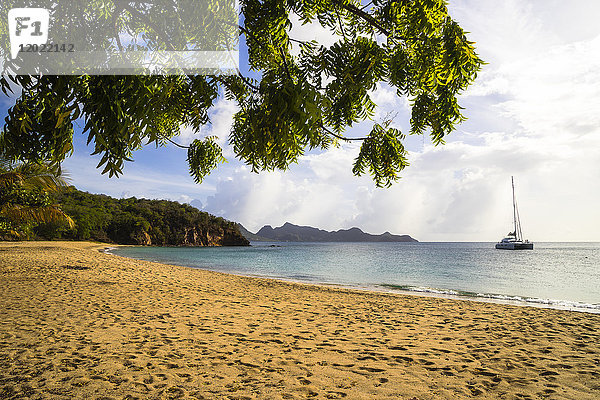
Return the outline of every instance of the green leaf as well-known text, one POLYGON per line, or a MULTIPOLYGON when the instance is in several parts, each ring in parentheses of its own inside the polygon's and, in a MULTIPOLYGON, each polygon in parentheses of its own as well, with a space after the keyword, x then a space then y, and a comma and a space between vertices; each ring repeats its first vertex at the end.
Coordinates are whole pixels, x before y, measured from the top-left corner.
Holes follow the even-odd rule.
POLYGON ((187 158, 191 173, 196 183, 201 183, 205 177, 221 163, 226 162, 226 160, 223 156, 221 147, 215 142, 216 138, 214 137, 208 137, 202 141, 197 139, 193 141, 188 150, 188 156, 187 158))

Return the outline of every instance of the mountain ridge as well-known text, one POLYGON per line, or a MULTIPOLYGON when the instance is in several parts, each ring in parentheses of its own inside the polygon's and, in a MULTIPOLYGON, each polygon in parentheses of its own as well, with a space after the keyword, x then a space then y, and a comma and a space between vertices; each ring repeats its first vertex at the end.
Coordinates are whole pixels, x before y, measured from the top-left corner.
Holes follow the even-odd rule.
POLYGON ((309 226, 301 226, 286 222, 282 226, 274 228, 270 225, 263 226, 259 231, 254 234, 248 231, 244 227, 242 233, 247 232, 255 238, 245 237, 249 240, 253 240, 257 241, 264 240, 279 241, 302 242, 419 242, 409 235, 396 235, 386 231, 382 234, 376 235, 367 233, 356 227, 334 231, 327 231, 322 229, 309 226))
POLYGON ((272 239, 265 238, 253 233, 248 230, 241 224, 237 222, 235 222, 235 223, 238 228, 240 233, 249 241, 272 241, 272 239))

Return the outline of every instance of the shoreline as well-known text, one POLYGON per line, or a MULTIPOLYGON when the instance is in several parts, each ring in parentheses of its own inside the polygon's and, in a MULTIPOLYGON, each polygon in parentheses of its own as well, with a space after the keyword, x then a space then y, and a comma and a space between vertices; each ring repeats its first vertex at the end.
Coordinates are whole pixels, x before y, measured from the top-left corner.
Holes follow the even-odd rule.
POLYGON ((334 398, 426 400, 464 398, 493 399, 539 398, 594 399, 600 397, 600 315, 548 309, 339 288, 248 277, 138 260, 102 253, 103 244, 75 242, 29 242, 21 243, 0 243, 0 310, 0 366, 0 398, 97 398, 276 399, 334 398))
MULTIPOLYGON (((254 274, 247 274, 239 272, 197 267, 180 264, 175 264, 181 267, 215 272, 245 277, 269 279, 286 282, 329 287, 336 287, 341 289, 358 290, 377 293, 386 293, 449 299, 463 301, 468 301, 549 309, 595 314, 600 314, 600 304, 579 302, 570 300, 548 299, 523 296, 501 294, 466 292, 450 289, 441 289, 426 287, 405 286, 390 284, 344 284, 336 282, 314 281, 289 278, 282 276, 273 276, 254 274)), ((134 245, 115 245, 102 250, 107 254, 130 259, 162 263, 149 259, 134 258, 124 255, 115 254, 111 251, 122 247, 139 247, 134 245)))

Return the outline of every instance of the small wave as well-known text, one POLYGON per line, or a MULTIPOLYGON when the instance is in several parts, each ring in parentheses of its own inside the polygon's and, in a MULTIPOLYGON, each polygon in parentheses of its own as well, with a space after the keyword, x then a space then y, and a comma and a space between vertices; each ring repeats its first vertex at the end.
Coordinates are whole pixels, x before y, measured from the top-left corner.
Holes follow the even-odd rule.
POLYGON ((114 253, 112 253, 112 251, 117 249, 117 247, 106 247, 106 248, 99 250, 99 251, 103 253, 108 254, 114 255, 114 253))
POLYGON ((556 306, 562 308, 574 308, 581 309, 600 310, 600 304, 587 303, 572 301, 560 300, 537 298, 532 297, 510 296, 502 295, 486 294, 478 293, 477 297, 521 302, 537 304, 549 306, 556 306))
POLYGON ((600 313, 600 304, 588 303, 574 301, 547 299, 531 297, 515 296, 499 294, 482 293, 454 290, 441 289, 417 286, 384 284, 380 286, 394 290, 397 290, 452 297, 456 297, 503 302, 515 303, 552 308, 593 312, 600 313))
POLYGON ((390 285, 384 284, 383 287, 387 287, 392 289, 401 290, 405 290, 415 292, 428 293, 444 295, 465 295, 458 291, 438 289, 426 287, 407 286, 401 285, 390 285))

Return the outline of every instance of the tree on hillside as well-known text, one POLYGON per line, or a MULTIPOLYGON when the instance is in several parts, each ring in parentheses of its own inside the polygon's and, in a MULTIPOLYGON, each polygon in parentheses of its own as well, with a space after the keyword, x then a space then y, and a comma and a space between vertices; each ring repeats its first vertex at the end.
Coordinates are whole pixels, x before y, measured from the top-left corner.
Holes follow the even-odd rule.
POLYGON ((109 196, 81 192, 72 186, 54 196, 57 202, 61 204, 62 209, 72 217, 75 222, 75 228, 68 230, 45 229, 39 236, 52 237, 59 237, 78 240, 91 240, 123 244, 173 246, 212 246, 216 245, 233 246, 244 246, 249 244, 234 223, 201 211, 189 205, 172 201, 129 198, 123 199, 116 199, 109 196))
POLYGON ((71 218, 61 211, 60 206, 52 202, 51 195, 67 185, 65 177, 57 167, 40 164, 14 164, 0 157, 0 237, 25 238, 31 233, 31 229, 41 224, 52 224, 68 226, 72 228, 74 224, 71 218))
MULTIPOLYGON (((243 24, 236 28, 248 47, 248 63, 252 75, 117 76, 13 76, 0 78, 0 86, 6 94, 16 85, 22 93, 10 109, 0 139, 0 148, 9 159, 59 163, 72 152, 73 123, 81 117, 85 122, 84 132, 101 158, 98 167, 111 176, 122 173, 124 161, 131 160, 133 151, 147 144, 168 145, 184 125, 198 133, 203 125, 209 123, 208 111, 220 96, 234 101, 239 106, 229 138, 235 154, 255 171, 285 169, 309 149, 321 149, 355 140, 363 142, 353 167, 354 175, 370 173, 378 186, 389 186, 408 164, 403 143, 406 134, 429 134, 434 144, 440 144, 463 118, 456 97, 472 83, 482 63, 462 29, 448 14, 445 0, 374 0, 364 4, 356 0, 240 0, 243 24), (412 110, 409 132, 401 132, 388 122, 372 123, 372 129, 360 137, 346 137, 347 128, 374 117, 375 106, 370 94, 380 84, 389 85, 399 96, 409 98, 412 110), (304 23, 319 24, 339 39, 331 46, 290 36, 292 16, 304 23)), ((96 0, 87 12, 91 24, 102 19, 114 21, 114 27, 136 22, 136 32, 141 32, 158 47, 167 45, 155 25, 142 23, 149 18, 147 1, 96 0)), ((221 149, 212 136, 193 141, 186 150, 192 176, 199 182, 224 160, 221 149)), ((119 31, 114 36, 118 46, 119 31)))

